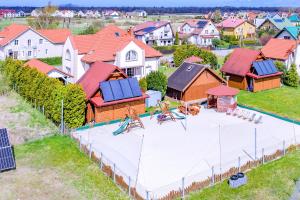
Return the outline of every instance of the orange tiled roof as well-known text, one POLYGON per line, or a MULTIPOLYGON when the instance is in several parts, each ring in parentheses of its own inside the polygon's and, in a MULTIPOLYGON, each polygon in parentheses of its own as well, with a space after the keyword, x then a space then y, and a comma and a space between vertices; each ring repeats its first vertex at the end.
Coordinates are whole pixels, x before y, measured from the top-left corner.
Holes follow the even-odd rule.
POLYGON ((32 59, 30 60, 23 65, 26 66, 27 66, 31 68, 35 68, 40 72, 47 75, 52 71, 56 71, 68 76, 72 77, 72 76, 66 73, 59 69, 45 63, 39 60, 35 59, 32 59))
POLYGON ((30 27, 25 25, 14 24, 10 24, 12 25, 6 27, 0 31, 0 46, 4 46, 11 42, 12 41, 17 37, 19 36, 26 31, 30 29, 30 27))
POLYGON ((262 53, 265 57, 273 59, 285 60, 288 59, 289 56, 291 52, 295 49, 296 45, 294 40, 276 39, 273 38, 269 40, 269 41, 261 50, 262 53))
POLYGON ((71 31, 68 29, 42 29, 37 31, 39 33, 51 41, 51 42, 56 43, 64 43, 68 37, 69 36, 71 35, 71 31))
POLYGON ((74 36, 70 38, 74 48, 78 50, 79 54, 85 54, 82 59, 83 62, 92 63, 98 61, 111 61, 115 60, 116 53, 121 50, 127 45, 131 42, 133 42, 141 48, 145 50, 145 56, 149 58, 150 57, 158 57, 162 56, 161 53, 151 47, 136 39, 124 30, 117 27, 113 25, 109 25, 98 32, 98 33, 91 35, 74 36))

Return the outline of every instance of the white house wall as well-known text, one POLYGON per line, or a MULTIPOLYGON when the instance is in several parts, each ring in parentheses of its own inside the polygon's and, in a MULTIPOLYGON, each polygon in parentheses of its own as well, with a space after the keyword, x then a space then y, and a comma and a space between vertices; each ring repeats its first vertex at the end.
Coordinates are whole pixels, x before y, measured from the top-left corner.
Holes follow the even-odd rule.
POLYGON ((294 39, 293 38, 289 33, 290 32, 284 31, 283 31, 275 38, 281 39, 285 39, 285 37, 290 37, 290 39, 294 39))
POLYGON ((54 44, 48 40, 37 33, 30 29, 24 33, 8 44, 1 49, 0 58, 2 60, 9 56, 9 52, 11 51, 19 53, 17 59, 22 60, 26 60, 34 58, 41 58, 56 57, 60 57, 62 54, 63 44, 54 44), (31 40, 31 46, 28 46, 28 40, 31 40), (18 45, 15 45, 15 40, 18 40, 18 45), (42 44, 39 43, 40 39, 43 40, 42 44), (28 56, 28 52, 30 52, 31 50, 31 56, 28 56))

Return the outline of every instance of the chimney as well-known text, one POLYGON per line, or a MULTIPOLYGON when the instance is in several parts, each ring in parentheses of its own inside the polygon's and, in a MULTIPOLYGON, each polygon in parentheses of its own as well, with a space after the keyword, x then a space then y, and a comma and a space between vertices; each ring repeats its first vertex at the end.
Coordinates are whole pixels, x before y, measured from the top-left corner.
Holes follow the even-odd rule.
POLYGON ((133 28, 131 26, 127 31, 127 33, 129 36, 133 36, 133 28))
POLYGON ((228 85, 230 76, 227 75, 226 78, 226 86, 229 86, 229 83, 228 85))

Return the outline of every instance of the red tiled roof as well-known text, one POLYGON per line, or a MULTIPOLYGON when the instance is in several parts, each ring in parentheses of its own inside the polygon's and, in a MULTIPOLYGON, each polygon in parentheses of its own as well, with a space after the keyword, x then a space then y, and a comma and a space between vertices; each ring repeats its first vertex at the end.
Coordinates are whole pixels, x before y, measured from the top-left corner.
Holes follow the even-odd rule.
POLYGON ((89 99, 96 93, 99 88, 99 83, 103 81, 106 81, 108 78, 114 71, 118 70, 119 72, 123 73, 125 77, 127 77, 117 66, 110 64, 98 61, 98 62, 93 63, 88 70, 88 71, 76 82, 82 86, 86 94, 87 99, 89 99))
POLYGON ((195 56, 192 56, 190 57, 186 59, 185 58, 185 62, 194 63, 199 63, 203 62, 203 59, 199 57, 195 56))
POLYGON ((234 50, 226 62, 221 69, 221 71, 227 73, 241 76, 245 76, 249 71, 251 67, 253 62, 256 61, 256 60, 260 53, 260 51, 253 50, 244 48, 238 48, 234 50))
POLYGON ((51 41, 51 42, 56 43, 64 43, 69 36, 71 35, 71 31, 68 29, 43 29, 36 31, 39 33, 51 41))
POLYGON ((23 33, 30 29, 30 27, 25 25, 13 24, 11 24, 0 31, 0 46, 4 46, 8 44, 8 43, 12 41, 23 33))
POLYGON ((145 99, 149 97, 147 94, 143 93, 143 95, 139 97, 135 97, 127 99, 118 100, 109 102, 104 102, 103 98, 98 96, 99 97, 94 97, 89 100, 97 107, 100 107, 105 106, 114 105, 116 104, 129 102, 145 99))
POLYGON ((268 77, 278 76, 283 74, 283 72, 278 72, 274 74, 272 74, 261 76, 248 72, 246 75, 255 79, 267 78, 268 77))
POLYGON ((234 88, 229 87, 224 85, 219 85, 219 86, 212 88, 208 89, 206 93, 210 95, 219 96, 234 96, 238 94, 239 92, 239 90, 234 88))
POLYGON ((269 40, 269 41, 261 50, 263 55, 268 58, 275 59, 284 60, 288 59, 289 56, 291 52, 295 49, 296 45, 294 40, 276 39, 273 38, 269 40))
POLYGON ((72 77, 72 75, 70 75, 57 68, 56 68, 41 61, 36 59, 32 59, 30 60, 23 65, 26 66, 27 66, 31 68, 36 68, 38 71, 47 75, 51 72, 54 71, 56 71, 67 76, 72 77))
POLYGON ((235 28, 244 23, 245 21, 244 19, 240 19, 236 18, 232 19, 233 18, 229 18, 221 22, 218 26, 225 28, 235 28))
POLYGON ((136 39, 124 30, 117 27, 118 26, 109 25, 101 30, 97 33, 92 35, 74 36, 70 38, 74 48, 78 50, 79 54, 86 54, 82 59, 83 62, 92 63, 98 61, 104 61, 102 62, 110 61, 114 61, 117 52, 121 50, 127 45, 131 42, 133 42, 141 48, 145 50, 145 56, 149 58, 150 57, 161 57, 162 55, 161 53, 151 47, 136 39))

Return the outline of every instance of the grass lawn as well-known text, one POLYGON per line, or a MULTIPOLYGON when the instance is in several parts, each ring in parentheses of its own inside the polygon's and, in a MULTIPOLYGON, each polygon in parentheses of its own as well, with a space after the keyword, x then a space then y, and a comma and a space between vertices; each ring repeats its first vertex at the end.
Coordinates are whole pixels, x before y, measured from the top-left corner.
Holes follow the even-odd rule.
POLYGON ((175 67, 160 66, 158 70, 163 73, 168 77, 173 73, 175 72, 177 68, 175 67))
POLYGON ((16 146, 15 151, 17 163, 17 170, 8 172, 1 174, 0 181, 0 185, 5 185, 0 187, 0 199, 129 199, 126 194, 121 191, 113 182, 100 171, 98 166, 90 160, 84 153, 80 152, 77 146, 73 140, 66 136, 56 135, 22 145, 16 146))
POLYGON ((294 190, 296 180, 300 179, 300 151, 296 151, 296 152, 289 154, 281 159, 264 165, 252 170, 247 174, 248 180, 248 184, 236 189, 230 189, 226 181, 213 187, 205 189, 201 191, 196 193, 192 193, 187 199, 196 200, 200 199, 211 200, 275 200, 284 200, 289 199, 294 190))
POLYGON ((300 120, 300 88, 283 87, 281 88, 275 89, 254 93, 249 92, 245 91, 240 91, 240 94, 238 96, 238 101, 239 103, 254 107, 266 111, 298 120, 300 120))

